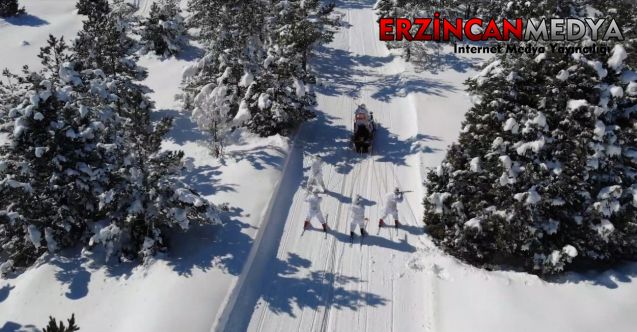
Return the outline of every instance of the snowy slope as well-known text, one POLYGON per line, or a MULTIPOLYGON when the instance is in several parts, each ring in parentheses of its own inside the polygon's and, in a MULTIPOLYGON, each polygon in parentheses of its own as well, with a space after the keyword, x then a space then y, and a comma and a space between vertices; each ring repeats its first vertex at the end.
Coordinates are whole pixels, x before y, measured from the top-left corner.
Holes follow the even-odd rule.
POLYGON ((445 147, 457 138, 464 113, 470 106, 470 98, 464 92, 463 81, 475 73, 473 66, 484 59, 454 56, 447 47, 441 57, 424 72, 418 72, 389 53, 379 41, 371 1, 343 1, 338 4, 347 25, 313 62, 325 85, 319 90, 319 118, 301 129, 271 215, 263 235, 268 240, 255 249, 257 256, 244 281, 235 291, 235 299, 221 318, 215 330, 248 331, 599 331, 609 328, 614 331, 634 331, 637 320, 630 312, 637 304, 634 278, 637 267, 633 265, 605 273, 571 274, 549 283, 524 273, 484 271, 467 266, 438 250, 421 230, 421 180, 426 169, 437 166, 444 156, 445 147), (323 170, 329 192, 324 196, 323 209, 333 230, 326 236, 316 228, 301 235, 305 212, 302 168, 310 162, 305 154, 321 154, 326 162, 323 170), (354 155, 348 147, 353 111, 357 103, 365 103, 380 123, 374 156, 367 158, 354 155), (377 228, 377 222, 381 207, 381 195, 396 186, 413 191, 398 212, 407 226, 399 230, 377 228), (368 200, 367 214, 371 220, 368 229, 371 235, 363 245, 349 245, 349 205, 354 194, 360 194, 368 200))
MULTIPOLYGON (((228 202, 230 207, 224 228, 199 227, 171 238, 172 252, 149 265, 135 268, 127 264, 97 264, 73 251, 58 258, 44 257, 39 264, 14 278, 0 280, 0 331, 39 331, 51 314, 61 319, 75 313, 82 331, 377 331, 634 331, 637 319, 632 313, 637 306, 636 264, 603 273, 571 274, 549 283, 525 273, 490 272, 469 267, 440 252, 421 230, 422 173, 441 162, 446 146, 457 138, 463 116, 471 104, 462 84, 474 72, 472 65, 482 62, 480 58, 453 56, 447 49, 437 61, 421 73, 392 54, 379 41, 371 0, 344 0, 337 3, 347 22, 331 44, 322 48, 312 63, 320 77, 318 118, 303 126, 293 142, 280 137, 264 139, 240 135, 224 161, 213 161, 206 147, 206 137, 199 133, 175 100, 182 68, 195 60, 200 51, 193 47, 181 58, 162 61, 149 54, 139 62, 150 70, 146 84, 152 88, 158 115, 175 116, 175 127, 164 147, 183 149, 195 164, 187 179, 216 203, 228 202), (333 231, 326 235, 315 229, 301 234, 305 212, 303 184, 309 154, 321 154, 326 162, 323 170, 329 191, 324 197, 323 210, 333 231), (354 155, 348 145, 354 107, 364 101, 381 124, 372 157, 354 155), (407 202, 399 206, 404 229, 377 229, 382 194, 398 185, 407 192, 407 202), (349 206, 354 193, 367 198, 370 236, 364 244, 349 245, 349 206)), ((75 14, 74 0, 24 0, 31 16, 21 22, 0 20, 0 65, 16 71, 24 64, 37 65, 37 51, 50 33, 72 37, 81 26, 81 18, 75 14)), ((140 0, 140 13, 148 10, 150 1, 140 0)))
POLYGON ((285 178, 286 187, 279 195, 277 204, 268 226, 274 229, 270 235, 278 247, 269 242, 266 248, 259 248, 258 266, 250 273, 250 283, 241 290, 234 308, 227 308, 228 320, 222 320, 218 330, 283 331, 406 331, 432 329, 436 314, 426 303, 432 288, 431 277, 424 271, 411 269, 408 263, 422 246, 421 239, 424 235, 420 220, 421 176, 422 160, 427 159, 426 165, 433 165, 442 158, 444 147, 456 138, 463 113, 468 107, 468 98, 462 94, 462 83, 468 72, 460 74, 450 73, 449 80, 425 77, 410 71, 400 58, 392 55, 380 41, 371 2, 350 1, 339 5, 347 25, 331 44, 322 49, 314 65, 324 85, 319 91, 319 118, 301 129, 296 148, 292 153, 292 168, 288 168, 285 178), (315 229, 300 236, 306 211, 301 167, 309 162, 303 153, 320 154, 326 162, 324 173, 328 191, 323 200, 324 212, 333 231, 326 235, 315 229), (354 108, 364 102, 379 124, 373 156, 355 156, 348 144, 354 108), (412 191, 398 210, 405 227, 399 229, 378 229, 378 221, 382 208, 382 196, 396 186, 412 191), (370 235, 362 245, 349 243, 349 209, 352 197, 358 193, 367 200, 370 235), (261 286, 253 285, 259 280, 269 280, 261 286), (450 99, 454 100, 452 105, 443 102, 450 99))
MULTIPOLYGON (((40 263, 16 277, 0 281, 0 331, 30 331, 45 325, 49 315, 64 319, 74 313, 82 331, 208 331, 225 302, 243 267, 273 192, 280 179, 281 171, 289 149, 289 140, 278 136, 265 139, 242 134, 237 137, 237 145, 229 147, 223 161, 214 160, 210 155, 206 137, 199 132, 186 114, 179 112, 179 106, 174 97, 178 92, 183 68, 202 54, 196 47, 192 47, 178 59, 161 60, 153 55, 143 56, 139 63, 148 69, 149 77, 144 83, 154 90, 151 96, 157 105, 156 117, 167 115, 175 118, 175 126, 165 143, 166 149, 182 149, 195 166, 185 179, 216 203, 229 203, 230 211, 223 216, 225 223, 224 227, 195 227, 185 234, 175 234, 171 240, 172 252, 148 265, 135 268, 128 264, 101 264, 99 254, 95 265, 88 257, 72 252, 58 258, 44 257, 40 263)), ((49 23, 35 27, 20 26, 0 20, 0 65, 17 72, 23 64, 38 66, 37 52, 50 33, 65 36, 70 40, 81 26, 82 17, 75 13, 75 0, 32 0, 23 2, 29 13, 49 23), (21 47, 20 40, 28 40, 32 45, 21 47)), ((146 0, 140 2, 140 13, 147 11, 150 6, 146 0)))
POLYGON ((17 72, 23 65, 36 66, 40 63, 37 57, 40 47, 45 45, 50 33, 56 37, 63 36, 69 44, 81 27, 81 20, 75 9, 76 0, 25 0, 20 2, 27 10, 27 15, 19 17, 4 19, 0 18, 0 38, 2 50, 0 54, 0 69, 8 68, 17 72))

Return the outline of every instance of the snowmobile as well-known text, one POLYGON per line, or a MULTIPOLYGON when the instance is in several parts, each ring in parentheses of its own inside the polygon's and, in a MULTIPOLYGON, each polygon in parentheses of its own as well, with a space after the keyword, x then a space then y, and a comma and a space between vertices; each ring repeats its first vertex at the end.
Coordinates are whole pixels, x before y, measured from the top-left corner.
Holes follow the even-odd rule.
POLYGON ((369 153, 372 147, 374 135, 376 130, 376 125, 373 117, 373 113, 368 111, 364 105, 360 105, 355 111, 353 133, 351 139, 354 150, 358 153, 369 153))

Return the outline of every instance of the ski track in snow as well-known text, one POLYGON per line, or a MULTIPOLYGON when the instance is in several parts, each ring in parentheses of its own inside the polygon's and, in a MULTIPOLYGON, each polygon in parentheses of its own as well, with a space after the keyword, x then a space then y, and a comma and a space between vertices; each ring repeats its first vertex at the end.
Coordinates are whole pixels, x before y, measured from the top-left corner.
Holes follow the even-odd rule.
MULTIPOLYGON (((423 270, 410 269, 408 263, 415 253, 430 244, 420 238, 424 237, 420 219, 421 180, 422 171, 421 152, 413 144, 419 144, 419 125, 416 102, 399 91, 406 66, 401 59, 390 54, 383 43, 379 41, 372 1, 349 1, 337 4, 346 22, 332 43, 322 48, 312 63, 323 85, 317 88, 319 118, 301 127, 290 156, 292 160, 285 174, 281 187, 284 193, 275 198, 270 219, 265 225, 267 247, 255 246, 257 267, 251 266, 243 270, 250 275, 236 288, 236 302, 230 303, 213 330, 230 331, 404 331, 415 329, 435 331, 434 302, 436 276, 423 270), (301 233, 307 207, 303 201, 305 194, 299 168, 308 164, 306 154, 322 155, 327 192, 323 197, 322 209, 332 230, 326 234, 319 230, 320 225, 313 220, 313 229, 301 233), (372 155, 357 156, 349 146, 354 108, 363 102, 372 110, 379 125, 372 155), (390 227, 378 229, 378 221, 383 207, 382 197, 396 186, 412 191, 399 206, 402 229, 390 227), (368 201, 366 212, 369 235, 361 245, 358 235, 352 245, 349 240, 349 211, 352 197, 358 193, 368 201)), ((437 159, 427 164, 436 164, 442 157, 442 152, 437 152, 437 159)), ((415 87, 426 94, 426 87, 415 87)))

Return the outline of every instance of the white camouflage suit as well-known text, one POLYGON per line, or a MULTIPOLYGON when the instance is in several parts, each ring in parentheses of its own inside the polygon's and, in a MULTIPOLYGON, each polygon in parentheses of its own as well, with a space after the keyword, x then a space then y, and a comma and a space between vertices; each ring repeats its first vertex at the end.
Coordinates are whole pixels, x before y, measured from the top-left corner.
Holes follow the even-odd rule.
POLYGON ((316 158, 312 163, 310 167, 310 173, 308 181, 308 186, 311 185, 317 185, 321 187, 321 190, 325 190, 325 187, 323 179, 322 167, 320 159, 316 158))
POLYGON ((365 207, 361 204, 356 204, 356 203, 351 206, 350 210, 351 212, 350 231, 353 232, 355 231, 357 226, 358 226, 362 229, 366 228, 365 227, 365 207))
POLYGON ((394 220, 398 220, 398 215, 397 204, 403 201, 403 197, 402 193, 391 192, 385 195, 384 202, 384 211, 381 220, 383 220, 389 215, 393 216, 394 220))
POLYGON ((316 218, 321 224, 325 224, 326 221, 321 211, 320 206, 322 199, 321 197, 314 193, 310 193, 305 199, 308 204, 308 211, 307 216, 305 220, 309 222, 312 218, 316 218))

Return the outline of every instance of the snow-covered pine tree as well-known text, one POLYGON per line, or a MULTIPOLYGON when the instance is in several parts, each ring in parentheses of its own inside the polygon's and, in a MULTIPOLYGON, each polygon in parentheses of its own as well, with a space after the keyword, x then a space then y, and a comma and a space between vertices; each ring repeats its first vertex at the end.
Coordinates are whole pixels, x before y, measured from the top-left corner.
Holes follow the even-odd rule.
POLYGON ((20 8, 19 5, 18 0, 0 0, 0 17, 9 17, 18 15, 23 14, 25 13, 25 9, 24 7, 20 8))
POLYGON ((306 67, 309 52, 314 44, 327 40, 331 37, 329 16, 333 8, 330 4, 322 5, 317 1, 248 1, 240 3, 226 3, 221 1, 207 2, 192 0, 190 8, 194 11, 190 23, 199 25, 201 42, 207 46, 207 54, 195 65, 185 71, 185 90, 188 96, 187 100, 193 109, 193 118, 203 130, 212 132, 214 141, 222 140, 226 132, 238 126, 244 126, 257 133, 265 136, 279 133, 283 134, 310 115, 309 107, 314 101, 312 93, 306 91, 306 84, 313 83, 313 77, 308 74, 306 67), (220 6, 213 11, 213 6, 220 6))
POLYGON ((76 6, 79 15, 94 16, 102 16, 106 15, 110 12, 110 8, 108 0, 78 0, 76 6))
MULTIPOLYGON (((624 74, 635 70, 623 63, 626 54, 620 43, 614 43, 614 53, 610 55, 569 55, 548 52, 536 57, 526 54, 498 56, 475 78, 468 81, 470 91, 479 101, 468 111, 458 144, 453 144, 441 166, 427 176, 424 220, 435 241, 452 254, 478 265, 509 264, 540 274, 556 273, 576 263, 600 263, 635 257, 637 193, 636 135, 637 115, 631 111, 637 103, 636 82, 628 82, 624 74)), ((590 44, 585 40, 578 46, 590 44)))
MULTIPOLYGON (((220 3, 214 14, 208 13, 204 14, 193 12, 192 22, 201 24, 199 39, 206 48, 206 55, 196 64, 184 72, 186 91, 192 107, 192 118, 201 130, 210 133, 212 154, 219 157, 225 135, 235 126, 232 120, 239 111, 240 101, 239 97, 251 84, 258 69, 258 59, 262 58, 262 47, 264 19, 263 9, 254 2, 247 1, 239 3, 229 2, 224 4, 220 3), (217 21, 200 21, 207 17, 217 21)), ((202 3, 193 0, 190 4, 201 10, 210 10, 211 3, 202 3)))
POLYGON ((147 74, 145 70, 136 65, 137 58, 133 53, 133 48, 135 43, 127 34, 126 23, 111 15, 91 16, 83 22, 83 27, 74 42, 73 49, 76 55, 77 59, 84 68, 99 68, 107 75, 120 74, 124 73, 135 79, 140 80, 145 78, 147 74))
POLYGON ((86 71, 78 72, 63 40, 51 36, 46 47, 42 48, 39 55, 44 68, 39 72, 30 72, 27 67, 17 83, 21 87, 16 91, 25 91, 18 102, 12 104, 9 112, 3 114, 1 130, 9 135, 9 145, 0 147, 0 247, 3 266, 27 266, 45 251, 54 252, 60 248, 76 245, 81 241, 91 223, 109 214, 100 208, 98 197, 113 184, 115 170, 112 166, 118 149, 118 132, 110 130, 119 119, 110 108, 104 106, 114 101, 103 81, 103 74, 98 71, 86 71))
POLYGON ((161 151, 161 140, 171 128, 172 121, 169 117, 156 121, 151 119, 153 104, 145 94, 150 90, 137 82, 146 76, 146 71, 136 65, 136 57, 131 54, 132 42, 118 18, 109 15, 101 18, 88 18, 74 45, 83 69, 101 68, 118 100, 112 106, 121 120, 121 126, 117 129, 122 135, 123 146, 119 151, 121 158, 118 162, 119 180, 115 187, 100 197, 100 205, 113 211, 110 215, 109 222, 101 225, 89 242, 91 246, 99 244, 105 246, 107 256, 123 253, 132 257, 147 257, 167 245, 163 239, 166 229, 178 226, 185 230, 190 223, 218 223, 216 207, 180 180, 183 168, 182 161, 183 153, 179 151, 161 151), (85 49, 90 44, 94 51, 85 49))
POLYGON ((391 17, 395 17, 395 10, 396 6, 395 4, 395 0, 379 0, 375 3, 374 8, 377 12, 379 18, 391 17))
POLYGON ((307 67, 309 55, 314 45, 318 43, 329 41, 332 36, 327 19, 333 7, 322 7, 318 1, 273 1, 273 7, 267 19, 265 46, 267 56, 262 59, 261 66, 262 70, 258 71, 253 83, 243 96, 242 105, 250 112, 250 119, 244 123, 251 131, 267 136, 279 133, 285 134, 296 125, 312 117, 311 106, 315 104, 315 95, 305 86, 314 83, 315 79, 309 72, 307 67))
POLYGON ((19 15, 25 13, 25 11, 24 7, 20 8, 17 0, 0 0, 0 17, 9 17, 19 15))
MULTIPOLYGON (((434 13, 437 12, 443 17, 451 18, 461 16, 454 9, 453 2, 437 1, 394 0, 379 0, 376 5, 375 8, 379 17, 401 17, 413 19, 419 17, 434 17, 434 13)), ((386 44, 388 48, 402 49, 403 55, 406 61, 422 64, 430 63, 434 56, 440 53, 442 46, 441 42, 431 41, 411 41, 403 40, 401 41, 391 41, 386 44)), ((413 26, 411 33, 415 35, 419 27, 413 26)), ((426 30, 430 35, 433 31, 433 25, 426 30)))
POLYGON ((178 227, 185 230, 192 224, 219 224, 217 208, 182 181, 182 173, 185 168, 182 151, 162 151, 161 146, 164 137, 172 127, 172 118, 165 118, 155 121, 151 119, 153 104, 145 94, 147 88, 137 84, 124 75, 112 75, 118 101, 115 107, 118 114, 124 121, 121 129, 124 136, 125 147, 121 173, 122 179, 117 188, 105 194, 109 199, 106 203, 113 207, 116 212, 111 215, 112 223, 96 232, 91 240, 91 244, 99 243, 107 247, 107 255, 122 251, 126 256, 146 258, 168 246, 164 239, 167 229, 178 227))
POLYGON ((153 51, 158 55, 167 57, 177 55, 183 48, 187 42, 187 32, 180 8, 175 0, 161 0, 152 4, 149 15, 142 23, 141 39, 140 41, 144 48, 145 52, 153 51))

